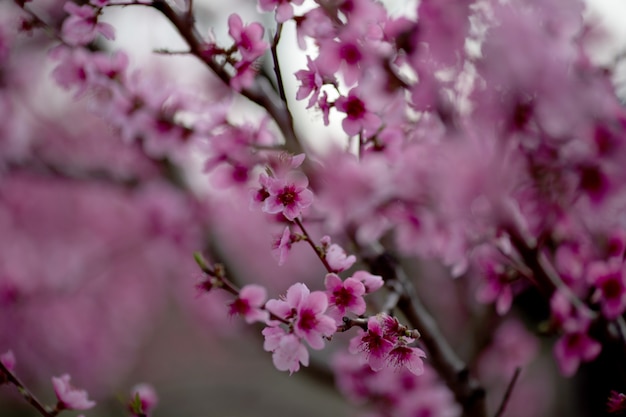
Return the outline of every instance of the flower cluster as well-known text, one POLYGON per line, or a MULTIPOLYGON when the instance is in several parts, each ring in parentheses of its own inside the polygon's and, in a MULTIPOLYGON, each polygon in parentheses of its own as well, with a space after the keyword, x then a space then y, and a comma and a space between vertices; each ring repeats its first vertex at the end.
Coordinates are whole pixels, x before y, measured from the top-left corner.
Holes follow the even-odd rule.
POLYGON ((302 342, 306 341, 312 349, 321 350, 324 346, 324 339, 333 335, 337 329, 335 322, 326 312, 328 305, 328 298, 324 292, 316 291, 311 292, 305 284, 298 283, 291 286, 283 299, 271 299, 266 304, 266 308, 280 320, 271 321, 268 326, 262 332, 265 337, 264 349, 271 352, 274 364, 278 370, 288 370, 292 373, 298 371, 301 364, 308 366, 309 360, 308 351, 302 342), (287 329, 281 328, 281 323, 287 323, 287 329))
POLYGON ((405 327, 401 325, 396 318, 385 314, 381 314, 369 318, 366 331, 350 340, 350 352, 363 355, 372 370, 377 371, 389 366, 407 369, 415 375, 421 375, 424 371, 424 366, 422 358, 426 356, 425 352, 418 348, 408 346, 415 340, 410 334, 405 327))

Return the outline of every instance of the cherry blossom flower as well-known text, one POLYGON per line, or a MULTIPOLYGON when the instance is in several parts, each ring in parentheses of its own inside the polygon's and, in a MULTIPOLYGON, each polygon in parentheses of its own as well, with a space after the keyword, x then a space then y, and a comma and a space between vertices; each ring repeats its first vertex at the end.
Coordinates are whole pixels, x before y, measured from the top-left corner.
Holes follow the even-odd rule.
POLYGON ((336 326, 334 320, 325 314, 328 304, 328 299, 325 293, 316 290, 304 298, 298 308, 297 313, 297 318, 294 325, 294 333, 307 341, 311 348, 318 350, 324 348, 324 337, 329 337, 336 332, 336 326))
POLYGON ((92 408, 96 403, 88 399, 88 393, 84 390, 80 390, 73 387, 70 383, 71 377, 67 374, 65 374, 60 377, 53 377, 52 380, 54 390, 58 400, 57 409, 82 410, 86 410, 92 408))
POLYGON ((267 292, 265 288, 256 284, 250 284, 241 288, 239 295, 229 306, 231 315, 237 314, 242 315, 247 323, 252 323, 256 321, 265 322, 269 319, 269 313, 265 310, 262 307, 267 297, 267 292))
POLYGON ((98 22, 98 17, 101 9, 88 5, 80 6, 69 0, 64 7, 65 11, 71 15, 63 21, 62 32, 63 37, 69 44, 76 45, 85 45, 93 41, 98 34, 102 34, 106 39, 113 40, 115 36, 114 28, 110 24, 102 22, 98 22))
POLYGON ((269 185, 267 189, 269 196, 264 200, 263 211, 272 214, 281 212, 288 220, 292 221, 300 215, 301 211, 311 205, 313 198, 313 193, 307 188, 308 184, 308 180, 304 174, 294 172, 284 178, 269 178, 269 185))
POLYGON ((235 45, 241 54, 243 61, 250 62, 255 60, 265 53, 265 51, 269 48, 269 44, 263 40, 264 28, 260 23, 254 22, 244 26, 242 19, 237 13, 232 13, 228 19, 229 35, 234 39, 235 45))
POLYGON ((341 97, 336 100, 335 105, 336 109, 347 114, 342 122, 342 126, 345 132, 349 135, 355 135, 362 133, 368 136, 374 134, 381 124, 380 118, 369 110, 366 104, 358 95, 354 87, 346 97, 341 97))
POLYGON ((278 261, 279 266, 283 265, 291 248, 292 244, 291 232, 288 226, 286 226, 282 234, 277 236, 272 246, 272 254, 278 261))
POLYGON ((300 364, 308 367, 309 361, 309 354, 306 348, 295 334, 287 334, 281 327, 267 327, 261 332, 265 336, 264 349, 272 352, 272 358, 274 366, 281 371, 297 372, 300 368, 300 364))
POLYGON ((607 401, 607 411, 610 413, 621 413, 626 411, 626 395, 622 393, 612 390, 609 397, 607 401))
POLYGON ((364 284, 366 295, 374 292, 381 288, 385 284, 381 276, 371 274, 367 271, 363 270, 360 270, 355 272, 351 277, 359 281, 364 284))
POLYGON ((290 321, 293 327, 293 331, 295 335, 307 341, 311 348, 318 350, 323 348, 324 344, 324 337, 329 337, 336 332, 336 328, 335 321, 330 317, 324 314, 328 306, 328 299, 325 293, 320 291, 310 292, 307 286, 301 283, 296 283, 288 289, 284 300, 270 300, 266 303, 266 307, 270 312, 283 319, 290 321))
POLYGON ((591 264, 588 269, 588 282, 594 285, 597 289, 593 296, 594 300, 600 302, 603 314, 609 319, 614 319, 621 315, 626 309, 626 279, 624 271, 624 267, 621 259, 615 259, 608 264, 597 262, 591 264))
POLYGON ((10 350, 0 355, 0 362, 10 371, 14 371, 15 369, 16 364, 16 360, 15 356, 11 350, 10 350))
POLYGON ((332 243, 325 252, 325 258, 327 262, 334 272, 340 272, 345 270, 351 267, 356 261, 356 257, 353 255, 348 256, 343 248, 337 244, 332 243))
POLYGON ((411 372, 418 376, 424 374, 424 364, 422 358, 426 357, 426 353, 421 349, 400 344, 392 349, 388 354, 387 360, 395 367, 406 367, 411 372))
POLYGON ((158 402, 158 397, 156 391, 151 385, 143 383, 145 384, 139 384, 133 387, 131 391, 131 406, 129 407, 133 415, 148 415, 156 406, 158 402), (140 410, 134 410, 133 406, 138 399, 138 404, 136 404, 140 410), (138 411, 138 413, 134 412, 138 411))
POLYGON ((385 333, 384 328, 378 316, 369 317, 368 324, 368 329, 350 340, 350 353, 365 353, 367 362, 373 371, 378 371, 384 368, 389 354, 394 348, 394 341, 388 339, 388 337, 385 333))
POLYGON ((282 23, 292 18, 294 13, 292 4, 298 5, 302 4, 304 0, 259 0, 259 10, 264 11, 271 12, 275 10, 276 12, 275 18, 277 23, 282 23))
POLYGON ((554 353, 561 372, 564 376, 571 376, 575 374, 581 362, 586 362, 594 360, 599 354, 602 348, 600 343, 588 336, 585 330, 580 332, 567 333, 560 338, 554 345, 554 353))
MULTIPOLYGON (((296 99, 301 100, 310 96, 307 106, 307 108, 313 107, 318 100, 321 90, 321 88, 324 84, 325 79, 317 67, 314 61, 307 55, 307 65, 308 69, 300 70, 295 73, 296 78, 300 81, 300 85, 296 94, 296 99)), ((337 81, 333 78, 329 80, 333 83, 337 81)))
POLYGON ((482 303, 491 303, 495 302, 496 312, 500 315, 506 314, 511 308, 513 301, 513 292, 511 284, 511 279, 504 266, 490 261, 484 268, 485 281, 476 293, 477 300, 482 303))
POLYGON ((340 277, 333 273, 326 274, 325 281, 324 280, 330 306, 328 315, 334 318, 337 324, 341 323, 341 320, 347 311, 351 312, 357 315, 365 314, 366 304, 363 296, 365 293, 365 287, 359 280, 352 278, 348 278, 343 282, 340 277))

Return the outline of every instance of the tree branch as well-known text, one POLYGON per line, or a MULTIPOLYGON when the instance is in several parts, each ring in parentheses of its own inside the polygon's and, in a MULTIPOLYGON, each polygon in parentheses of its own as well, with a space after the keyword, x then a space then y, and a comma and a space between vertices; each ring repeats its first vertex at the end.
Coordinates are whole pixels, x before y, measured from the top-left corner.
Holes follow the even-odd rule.
POLYGON ((499 417, 503 416, 504 412, 509 401, 514 387, 521 373, 521 367, 516 367, 513 375, 508 385, 500 405, 497 411, 493 417, 499 417))
POLYGON ((25 400, 35 408, 42 416, 47 417, 54 417, 57 413, 49 409, 41 403, 19 379, 15 374, 13 374, 0 360, 0 377, 3 373, 8 382, 14 385, 25 400))

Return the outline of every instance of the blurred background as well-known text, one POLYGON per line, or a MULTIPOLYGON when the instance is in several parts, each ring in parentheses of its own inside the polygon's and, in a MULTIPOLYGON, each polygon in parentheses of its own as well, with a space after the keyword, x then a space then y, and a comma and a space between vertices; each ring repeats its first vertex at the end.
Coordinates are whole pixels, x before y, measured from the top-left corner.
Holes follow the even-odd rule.
MULTIPOLYGON (((296 280, 321 290, 323 269, 307 247, 296 246, 287 263, 280 268, 271 253, 272 236, 282 230, 267 223, 261 213, 249 210, 247 193, 217 189, 202 171, 203 160, 190 149, 183 149, 170 159, 147 154, 127 143, 90 108, 90 96, 77 100, 50 80, 55 64, 46 53, 53 44, 40 30, 14 41, 10 32, 18 17, 10 0, 0 2, 0 352, 11 349, 17 357, 17 373, 44 403, 55 402, 50 377, 69 373, 75 386, 87 389, 99 405, 84 414, 93 417, 123 415, 130 390, 137 382, 153 384, 161 400, 153 416, 221 417, 295 415, 302 417, 357 415, 364 410, 345 401, 335 388, 325 361, 347 341, 344 334, 314 361, 313 369, 290 376, 273 368, 270 354, 263 351, 259 327, 247 326, 223 308, 230 298, 221 293, 199 294, 194 287, 201 277, 191 254, 211 247, 239 284, 262 282, 274 298, 296 280), (11 44, 10 55, 2 56, 3 46, 11 44)), ((509 416, 597 415, 604 399, 592 396, 590 406, 573 399, 611 365, 584 366, 578 376, 569 380, 559 376, 551 357, 551 339, 540 342, 525 334, 548 314, 532 310, 536 302, 532 294, 516 303, 516 319, 502 324, 502 336, 488 342, 484 356, 474 358, 491 392, 503 391, 505 382, 490 378, 490 366, 501 366, 512 350, 528 364, 510 407, 509 416)), ((124 49, 130 55, 130 68, 141 69, 136 81, 147 88, 179 88, 206 101, 226 101, 227 91, 195 58, 153 52, 186 50, 183 42, 160 14, 144 6, 107 9, 103 19, 116 27, 117 40, 100 44, 104 50, 124 49)), ((464 336, 476 329, 465 322, 466 307, 475 312, 476 303, 462 300, 466 283, 450 280, 441 266, 413 262, 417 284, 453 344, 466 359, 473 355, 464 344, 464 336)), ((626 35, 626 2, 589 0, 586 18, 608 28, 589 49, 599 64, 621 67, 626 35)), ((258 13, 251 1, 194 0, 199 32, 208 36, 211 30, 219 42, 227 36, 226 16, 235 10, 247 21, 260 20, 273 29, 273 16, 258 13)), ((299 130, 312 148, 323 149, 343 137, 336 120, 324 128, 319 113, 304 110, 305 102, 290 101, 299 130)), ((294 26, 287 23, 279 49, 284 74, 291 74, 305 66, 305 55, 296 47, 294 26)), ((0 417, 33 416, 37 413, 8 387, 0 387, 0 417)), ((64 16, 62 0, 35 0, 28 6, 58 28, 64 16)), ((241 99, 229 117, 250 122, 261 119, 259 109, 241 99)), ((387 3, 392 13, 412 13, 417 3, 398 0, 387 3)), ((288 97, 295 97, 296 79, 285 76, 288 97)), ((616 70, 615 82, 619 90, 626 81, 616 70)), ((494 313, 485 309, 478 313, 487 321, 494 313)), ((311 230, 321 238, 322 230, 311 230)))

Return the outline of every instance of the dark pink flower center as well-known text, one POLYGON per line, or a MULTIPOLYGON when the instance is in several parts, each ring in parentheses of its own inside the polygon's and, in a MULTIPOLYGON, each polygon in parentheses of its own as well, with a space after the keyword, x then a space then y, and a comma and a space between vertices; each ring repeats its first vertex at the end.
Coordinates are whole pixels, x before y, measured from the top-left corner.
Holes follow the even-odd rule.
POLYGON ((294 204, 296 200, 297 194, 293 186, 288 186, 283 189, 283 190, 278 196, 279 201, 286 207, 290 206, 294 204))
POLYGON ((620 282, 618 277, 613 276, 608 279, 602 283, 601 288, 604 298, 608 299, 612 299, 619 298, 623 292, 622 286, 620 282))
POLYGON ((354 297, 352 293, 344 287, 342 287, 334 291, 333 290, 334 304, 337 306, 347 306, 353 301, 354 297))
POLYGON ((364 115, 366 111, 364 103, 360 99, 356 97, 349 97, 346 103, 346 113, 350 119, 361 119, 364 115))
POLYGON ((246 301, 239 298, 238 298, 230 304, 230 313, 231 315, 238 314, 244 315, 249 312, 250 308, 249 303, 246 301))
POLYGON ((604 178, 601 172, 598 167, 592 166, 587 166, 582 168, 581 169, 581 175, 580 186, 583 190, 594 193, 600 192, 604 187, 605 183, 604 178))
POLYGON ((362 55, 360 51, 356 45, 352 43, 343 43, 339 49, 339 55, 346 63, 350 65, 354 65, 358 63, 361 59, 362 55))
POLYGON ((315 315, 312 311, 308 310, 304 310, 300 312, 298 324, 301 329, 306 330, 310 330, 314 329, 317 324, 317 320, 315 315))

